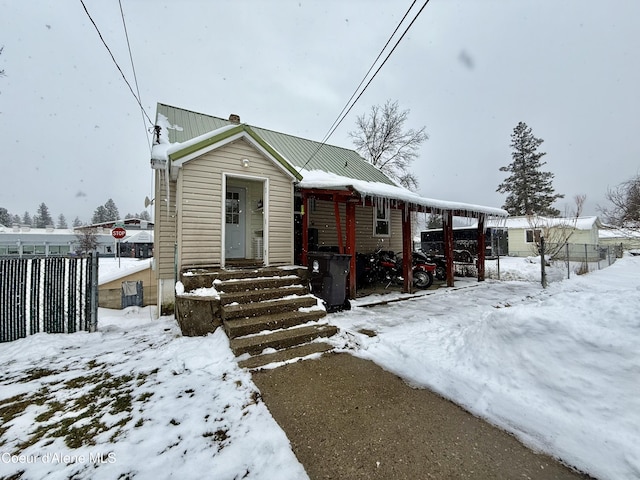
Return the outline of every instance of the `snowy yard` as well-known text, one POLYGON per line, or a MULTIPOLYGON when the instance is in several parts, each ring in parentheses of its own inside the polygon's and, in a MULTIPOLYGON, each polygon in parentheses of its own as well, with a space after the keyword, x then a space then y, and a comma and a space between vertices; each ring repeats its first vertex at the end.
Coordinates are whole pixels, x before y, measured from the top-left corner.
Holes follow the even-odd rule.
MULTIPOLYGON (((640 257, 625 257, 607 269, 553 283, 544 291, 539 284, 539 266, 520 259, 502 259, 502 281, 456 280, 456 289, 440 289, 414 299, 366 309, 360 299, 352 310, 328 317, 342 330, 333 340, 336 347, 371 360, 420 387, 428 387, 516 435, 521 440, 601 479, 640 479, 640 315, 640 257), (363 329, 376 331, 376 337, 358 333, 363 329)), ((154 319, 152 308, 132 308, 122 311, 99 309, 99 333, 63 335, 40 334, 0 346, 0 479, 22 472, 25 479, 201 478, 230 479, 297 479, 307 477, 292 452, 286 437, 270 415, 248 373, 237 367, 223 332, 200 338, 183 338, 173 318, 154 319)))

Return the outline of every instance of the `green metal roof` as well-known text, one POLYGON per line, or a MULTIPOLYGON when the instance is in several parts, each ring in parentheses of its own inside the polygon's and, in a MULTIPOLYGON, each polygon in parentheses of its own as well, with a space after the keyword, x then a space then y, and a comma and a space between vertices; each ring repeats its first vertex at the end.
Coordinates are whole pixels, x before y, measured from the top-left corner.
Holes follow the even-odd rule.
MULTIPOLYGON (((386 175, 362 158, 356 151, 326 144, 322 145, 318 142, 261 128, 251 125, 247 132, 257 134, 260 139, 253 137, 257 142, 261 139, 275 151, 277 157, 282 158, 298 170, 302 168, 309 170, 320 170, 363 181, 376 182, 395 185, 386 175)), ((170 143, 182 143, 231 124, 228 120, 158 103, 157 108, 157 114, 166 117, 171 127, 168 132, 168 139, 170 143)), ((164 130, 161 135, 167 135, 164 130)))

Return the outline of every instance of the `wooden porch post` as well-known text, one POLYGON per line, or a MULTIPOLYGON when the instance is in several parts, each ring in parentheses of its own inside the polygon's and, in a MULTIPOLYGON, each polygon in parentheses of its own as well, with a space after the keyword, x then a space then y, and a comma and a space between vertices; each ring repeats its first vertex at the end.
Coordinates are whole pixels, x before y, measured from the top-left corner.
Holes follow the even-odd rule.
POLYGON ((412 254, 413 250, 412 246, 411 223, 411 211, 409 206, 405 204, 402 210, 402 232, 403 254, 402 258, 403 260, 403 293, 411 293, 412 291, 413 280, 412 275, 412 254))
POLYGON ((486 254, 485 235, 485 215, 481 214, 478 219, 478 238, 477 242, 478 248, 478 266, 477 264, 478 272, 478 281, 485 281, 485 258, 486 254))
POLYGON ((309 245, 309 236, 308 227, 309 223, 308 210, 308 196, 305 190, 301 190, 302 200, 302 206, 301 204, 302 212, 301 219, 302 237, 302 241, 301 262, 303 266, 308 266, 308 259, 307 257, 309 245))
POLYGON ((341 218, 340 213, 339 204, 336 194, 333 198, 334 204, 334 212, 336 220, 336 226, 338 241, 339 254, 344 254, 344 247, 342 231, 341 218))
POLYGON ((454 246, 453 223, 453 211, 446 211, 443 215, 444 251, 446 262, 446 271, 447 287, 454 287, 454 270, 453 266, 454 260, 454 246))
POLYGON ((354 201, 346 201, 346 253, 351 254, 350 265, 350 270, 348 282, 349 299, 355 299, 356 297, 356 247, 356 206, 354 201))

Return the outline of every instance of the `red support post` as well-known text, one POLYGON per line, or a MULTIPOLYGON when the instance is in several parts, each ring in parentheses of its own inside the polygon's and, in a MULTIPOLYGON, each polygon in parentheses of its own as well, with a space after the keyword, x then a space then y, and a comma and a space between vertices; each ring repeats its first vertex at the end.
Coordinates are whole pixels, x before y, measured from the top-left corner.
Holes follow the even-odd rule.
POLYGON ((405 204, 402 213, 402 234, 403 254, 402 258, 403 264, 402 266, 403 270, 403 293, 411 293, 413 284, 412 271, 412 254, 413 250, 412 246, 411 223, 411 213, 410 208, 405 204))
POLYGON ((346 201, 346 252, 351 255, 349 277, 348 289, 349 299, 356 299, 356 229, 356 206, 354 201, 346 201))
POLYGON ((478 281, 485 281, 485 259, 486 255, 485 234, 485 215, 481 214, 478 219, 478 236, 477 240, 478 250, 478 263, 477 267, 478 271, 478 281))
POLYGON ((453 223, 453 211, 448 211, 442 214, 443 222, 444 244, 444 253, 446 261, 446 279, 448 287, 454 287, 454 246, 453 223))
POLYGON ((341 218, 340 214, 339 203, 336 195, 334 195, 334 212, 336 220, 336 226, 338 241, 339 254, 344 254, 344 247, 342 231, 341 218))
POLYGON ((302 243, 301 262, 303 266, 307 266, 308 262, 307 257, 309 245, 309 230, 308 203, 308 195, 303 189, 301 193, 302 197, 302 203, 301 207, 302 211, 301 219, 302 237, 302 243))

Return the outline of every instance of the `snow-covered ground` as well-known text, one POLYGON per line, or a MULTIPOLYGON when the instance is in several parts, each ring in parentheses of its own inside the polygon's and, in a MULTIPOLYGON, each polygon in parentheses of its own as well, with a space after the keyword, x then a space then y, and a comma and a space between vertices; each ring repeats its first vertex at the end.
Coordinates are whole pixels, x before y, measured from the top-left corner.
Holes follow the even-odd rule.
MULTIPOLYGON (((640 479, 640 337, 640 257, 625 257, 606 269, 552 283, 545 291, 539 285, 539 266, 524 259, 501 259, 501 281, 456 279, 456 289, 439 289, 415 298, 373 307, 362 306, 376 299, 358 300, 351 311, 328 316, 342 331, 333 341, 337 347, 375 362, 417 386, 429 387, 518 436, 522 441, 602 479, 640 479), (358 332, 364 328, 378 333, 373 338, 358 332)), ((287 438, 268 412, 248 372, 238 369, 222 331, 200 338, 182 337, 174 319, 165 316, 155 321, 153 308, 130 308, 123 311, 99 309, 99 332, 64 335, 40 334, 0 346, 0 478, 22 471, 25 479, 198 478, 207 478, 293 479, 308 478, 291 450, 287 438)), ((385 300, 403 297, 399 294, 383 296, 385 300)))

